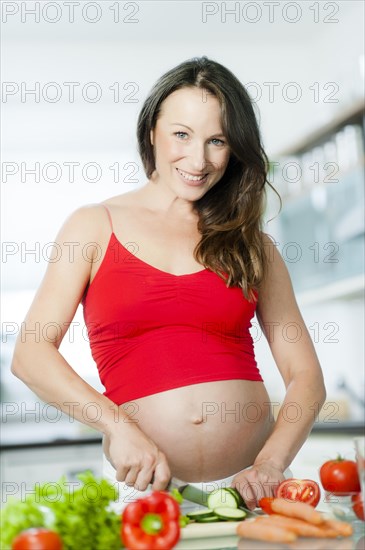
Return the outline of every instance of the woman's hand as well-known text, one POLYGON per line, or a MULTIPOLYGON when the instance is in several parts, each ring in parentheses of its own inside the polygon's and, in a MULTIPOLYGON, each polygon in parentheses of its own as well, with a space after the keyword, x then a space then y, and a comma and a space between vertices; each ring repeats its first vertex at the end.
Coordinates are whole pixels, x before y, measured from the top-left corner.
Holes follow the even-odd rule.
POLYGON ((256 463, 251 467, 240 472, 233 478, 231 486, 237 489, 242 496, 248 509, 252 510, 257 506, 260 499, 264 497, 271 497, 275 496, 275 490, 281 481, 283 481, 285 478, 281 470, 277 467, 267 462, 263 462, 259 463, 256 463))
POLYGON ((165 455, 149 437, 137 426, 135 422, 125 422, 121 428, 120 426, 109 435, 109 444, 105 450, 106 456, 116 470, 116 479, 121 482, 125 482, 127 485, 132 486, 139 491, 143 491, 147 489, 149 483, 153 483, 152 490, 164 490, 167 486, 171 478, 171 472, 165 455))

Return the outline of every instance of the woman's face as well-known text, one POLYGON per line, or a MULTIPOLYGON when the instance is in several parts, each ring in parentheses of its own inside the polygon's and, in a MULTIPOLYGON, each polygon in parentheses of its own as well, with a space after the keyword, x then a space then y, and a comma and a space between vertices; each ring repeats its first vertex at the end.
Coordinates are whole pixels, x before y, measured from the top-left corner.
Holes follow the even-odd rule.
POLYGON ((156 124, 150 135, 151 141, 154 146, 156 170, 152 178, 167 187, 177 196, 187 200, 194 201, 200 198, 222 178, 229 160, 230 151, 222 131, 220 104, 216 97, 202 89, 186 87, 178 90, 169 95, 163 102, 156 124))

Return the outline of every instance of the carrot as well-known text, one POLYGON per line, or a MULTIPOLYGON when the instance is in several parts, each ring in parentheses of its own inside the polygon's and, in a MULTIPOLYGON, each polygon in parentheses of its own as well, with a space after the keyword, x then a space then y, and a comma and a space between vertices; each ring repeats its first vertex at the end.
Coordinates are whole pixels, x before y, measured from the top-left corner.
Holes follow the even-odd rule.
POLYGON ((351 524, 346 522, 342 521, 328 519, 324 521, 324 526, 329 527, 327 528, 334 529, 338 534, 338 535, 346 537, 347 536, 351 536, 353 533, 353 529, 351 524))
POLYGON ((296 540, 297 536, 292 532, 274 525, 272 525, 263 521, 259 518, 256 518, 252 521, 243 521, 237 524, 236 532, 241 537, 250 539, 274 542, 290 543, 296 540))
POLYGON ((327 526, 322 528, 322 524, 320 525, 315 525, 303 520, 280 515, 273 514, 266 519, 272 521, 273 525, 277 525, 279 527, 290 530, 299 536, 306 537, 333 538, 337 538, 339 533, 334 529, 327 526))
POLYGON ((282 515, 293 518, 301 519, 310 523, 317 525, 323 523, 324 519, 318 511, 314 510, 312 506, 308 504, 296 501, 291 502, 281 498, 274 498, 271 504, 272 510, 274 513, 282 515))

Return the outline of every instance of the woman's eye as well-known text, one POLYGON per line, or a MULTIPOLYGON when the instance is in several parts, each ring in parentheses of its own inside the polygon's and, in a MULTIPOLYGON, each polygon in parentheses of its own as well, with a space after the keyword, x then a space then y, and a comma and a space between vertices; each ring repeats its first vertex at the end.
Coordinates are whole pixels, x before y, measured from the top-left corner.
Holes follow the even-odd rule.
POLYGON ((215 145, 221 146, 225 144, 225 142, 224 141, 217 138, 214 138, 210 141, 215 145))
POLYGON ((183 139, 188 135, 186 134, 188 133, 184 132, 180 131, 182 132, 175 132, 175 134, 173 134, 179 138, 183 139))

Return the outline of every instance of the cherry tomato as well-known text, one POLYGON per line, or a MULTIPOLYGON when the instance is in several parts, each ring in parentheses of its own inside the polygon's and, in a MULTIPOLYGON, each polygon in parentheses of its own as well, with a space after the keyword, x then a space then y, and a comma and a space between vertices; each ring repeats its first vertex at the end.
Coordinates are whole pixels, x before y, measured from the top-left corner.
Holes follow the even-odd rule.
POLYGON ((277 488, 276 493, 276 498, 283 498, 286 500, 303 502, 315 507, 316 507, 320 499, 321 494, 319 486, 315 481, 308 479, 300 479, 290 478, 292 479, 287 479, 281 482, 277 488))
POLYGON ((264 497, 259 500, 259 505, 263 511, 267 514, 271 514, 273 513, 271 505, 272 505, 272 501, 275 499, 272 497, 264 497))
POLYGON ((356 462, 338 457, 337 459, 331 460, 324 463, 321 467, 319 473, 321 482, 324 489, 330 492, 334 495, 348 495, 351 493, 356 493, 360 492, 360 485, 356 462))
POLYGON ((21 532, 14 540, 12 544, 12 550, 62 550, 63 546, 62 541, 58 534, 52 531, 42 528, 33 528, 21 532))
POLYGON ((364 504, 363 502, 361 493, 357 493, 357 494, 352 496, 353 508, 353 510, 356 515, 360 520, 365 521, 364 512, 364 504))

